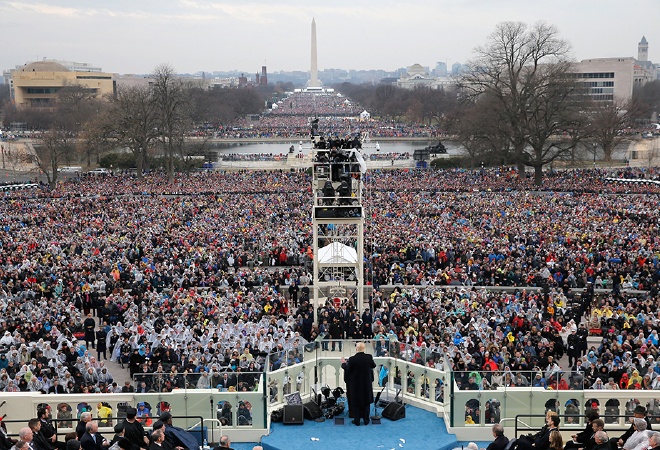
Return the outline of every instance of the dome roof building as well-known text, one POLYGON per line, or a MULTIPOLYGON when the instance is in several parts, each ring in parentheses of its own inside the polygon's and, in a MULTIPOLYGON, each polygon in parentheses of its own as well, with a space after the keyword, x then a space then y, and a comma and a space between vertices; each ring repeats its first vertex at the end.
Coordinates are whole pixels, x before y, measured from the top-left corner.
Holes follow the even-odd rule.
POLYGON ((38 61, 29 63, 24 66, 19 70, 22 72, 71 72, 64 66, 54 61, 43 60, 45 61, 38 61))
POLYGON ((57 61, 47 60, 29 62, 13 71, 11 85, 12 97, 17 107, 22 108, 54 108, 59 98, 59 93, 63 88, 76 86, 82 88, 91 96, 101 99, 108 95, 113 95, 116 91, 116 82, 113 74, 89 70, 80 71, 75 68, 83 65, 73 62, 73 70, 57 61))

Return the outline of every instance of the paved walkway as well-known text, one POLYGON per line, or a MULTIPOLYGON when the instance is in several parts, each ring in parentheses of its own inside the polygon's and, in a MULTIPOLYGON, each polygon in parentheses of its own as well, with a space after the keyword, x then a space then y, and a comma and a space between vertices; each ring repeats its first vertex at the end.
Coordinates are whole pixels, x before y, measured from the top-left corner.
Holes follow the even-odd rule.
MULTIPOLYGON (((128 367, 122 368, 118 362, 113 362, 108 359, 103 361, 108 370, 119 387, 122 387, 126 381, 132 381, 129 375, 128 367)), ((97 353, 95 349, 89 349, 91 355, 97 357, 97 353)), ((110 356, 110 351, 105 352, 109 358, 110 356)), ((99 317, 95 319, 99 322, 99 317)))

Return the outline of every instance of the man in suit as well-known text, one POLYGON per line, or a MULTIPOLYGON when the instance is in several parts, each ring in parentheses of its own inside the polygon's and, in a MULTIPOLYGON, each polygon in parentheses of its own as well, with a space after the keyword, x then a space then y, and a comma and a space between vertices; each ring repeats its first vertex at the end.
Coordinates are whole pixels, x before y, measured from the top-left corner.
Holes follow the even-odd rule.
POLYGON ((33 450, 52 450, 53 448, 46 438, 40 432, 41 427, 41 423, 39 419, 35 418, 28 421, 28 426, 32 433, 32 441, 29 447, 33 450))
POLYGON ((56 431, 51 421, 51 410, 50 406, 38 408, 37 415, 40 420, 41 424, 40 434, 49 442, 52 447, 61 450, 65 450, 66 446, 64 442, 57 441, 56 431))
POLYGON ((86 426, 86 431, 81 439, 81 450, 104 450, 109 446, 109 442, 98 432, 98 423, 95 421, 89 421, 86 426))
POLYGON ((161 429, 156 430, 151 434, 151 438, 152 442, 149 447, 149 450, 165 450, 163 444, 165 440, 165 434, 161 425, 161 429))
POLYGON ((599 418, 599 414, 593 410, 588 412, 585 416, 587 420, 586 421, 585 429, 579 433, 571 435, 572 440, 566 443, 564 450, 567 450, 579 448, 584 448, 587 443, 592 437, 594 433, 594 430, 592 426, 593 421, 599 418))
POLYGON ((86 428, 87 424, 91 421, 92 417, 91 413, 87 411, 84 412, 80 414, 80 420, 76 426, 76 435, 78 440, 80 441, 86 430, 86 428))
POLYGON ((486 450, 504 450, 509 442, 508 438, 504 436, 504 430, 501 424, 495 424, 492 428, 492 433, 495 438, 493 442, 489 444, 486 450))
POLYGON ((225 390, 232 386, 236 386, 236 381, 235 377, 228 372, 224 372, 221 379, 219 384, 213 387, 219 388, 225 390))
POLYGON ((28 449, 33 450, 34 450, 33 443, 33 434, 32 430, 28 427, 20 428, 18 438, 19 436, 19 441, 17 442, 22 442, 27 443, 28 449))
POLYGON ((53 385, 48 389, 48 393, 53 394, 64 394, 65 390, 63 386, 59 384, 59 380, 58 379, 54 379, 53 381, 53 385))
POLYGON ((537 439, 532 445, 534 448, 534 450, 549 450, 550 444, 550 436, 553 431, 558 431, 560 420, 559 416, 553 415, 549 417, 547 425, 548 425, 548 429, 546 433, 542 436, 537 439))
POLYGON ((359 426, 361 417, 365 424, 369 424, 369 420, 370 407, 374 400, 373 393, 373 383, 374 377, 373 370, 376 366, 374 361, 372 355, 364 353, 365 349, 365 344, 359 341, 356 345, 356 354, 349 358, 347 362, 343 357, 342 360, 342 367, 347 374, 349 382, 347 386, 350 391, 351 405, 348 405, 354 416, 353 424, 359 426))
POLYGON ((604 431, 604 427, 605 425, 602 419, 598 418, 598 419, 593 420, 591 424, 592 428, 592 435, 586 443, 582 448, 582 450, 593 450, 599 445, 597 437, 598 433, 604 431))
POLYGON ((594 450, 612 450, 612 446, 610 444, 608 436, 606 432, 601 430, 602 431, 597 431, 594 435, 595 445, 594 450))
POLYGON ((555 414, 546 414, 546 426, 538 433, 528 438, 522 438, 517 440, 516 443, 519 450, 548 450, 550 445, 550 433, 555 430, 558 430, 558 426, 560 422, 559 417, 555 414))

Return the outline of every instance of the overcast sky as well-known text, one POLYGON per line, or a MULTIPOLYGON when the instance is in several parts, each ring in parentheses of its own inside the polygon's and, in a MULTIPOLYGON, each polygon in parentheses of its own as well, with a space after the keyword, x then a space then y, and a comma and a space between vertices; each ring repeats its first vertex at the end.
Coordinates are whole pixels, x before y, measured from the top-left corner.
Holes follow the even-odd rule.
POLYGON ((649 59, 660 63, 660 0, 323 0, 0 0, 0 30, 3 37, 0 49, 0 69, 8 69, 31 60, 46 58, 92 63, 107 72, 128 73, 150 73, 159 63, 168 63, 179 73, 220 70, 237 70, 253 73, 266 63, 269 71, 310 70, 310 31, 312 18, 317 19, 318 69, 395 69, 417 63, 433 68, 437 61, 463 62, 470 58, 474 47, 483 44, 498 22, 520 21, 531 24, 541 19, 558 27, 560 34, 572 44, 574 58, 637 56, 637 45, 643 34, 649 42, 649 59))

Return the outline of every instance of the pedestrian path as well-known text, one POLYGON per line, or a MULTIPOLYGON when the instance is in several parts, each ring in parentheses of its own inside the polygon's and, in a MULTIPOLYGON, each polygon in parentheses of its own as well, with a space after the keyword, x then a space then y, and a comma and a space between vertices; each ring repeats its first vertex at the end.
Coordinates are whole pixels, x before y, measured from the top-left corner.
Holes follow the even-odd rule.
MULTIPOLYGON (((122 368, 120 364, 117 362, 110 361, 110 359, 104 360, 100 359, 97 354, 96 349, 89 349, 90 355, 97 357, 97 360, 101 361, 102 360, 107 368, 109 373, 113 376, 113 380, 119 387, 123 387, 126 381, 132 381, 129 374, 128 367, 122 368)), ((109 349, 106 353, 109 358, 112 352, 109 349)), ((96 318, 97 322, 101 319, 96 318)))

